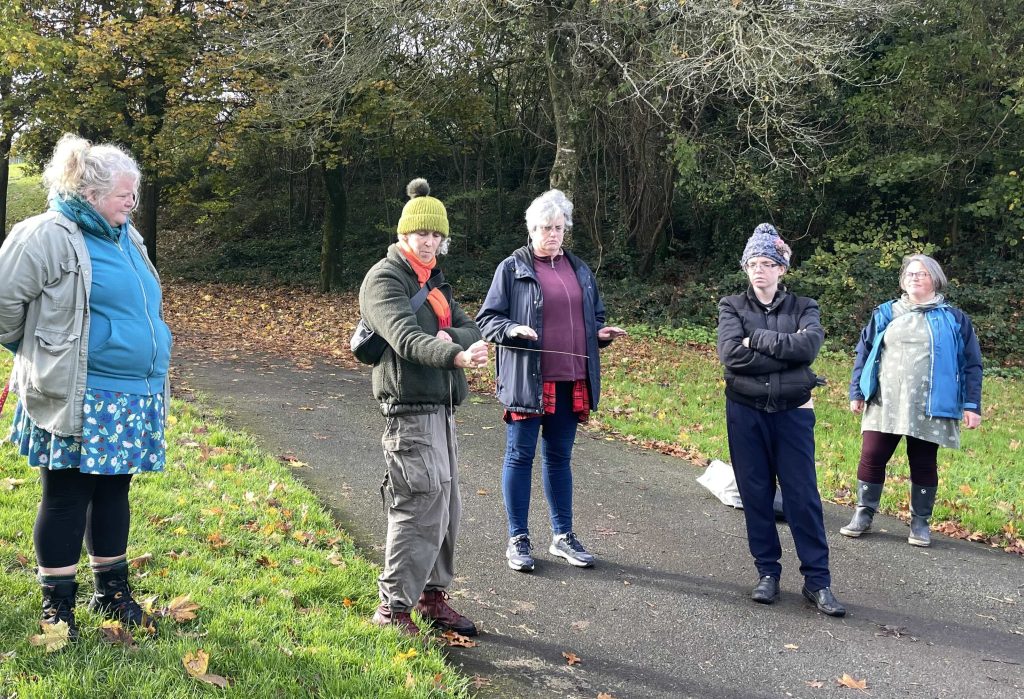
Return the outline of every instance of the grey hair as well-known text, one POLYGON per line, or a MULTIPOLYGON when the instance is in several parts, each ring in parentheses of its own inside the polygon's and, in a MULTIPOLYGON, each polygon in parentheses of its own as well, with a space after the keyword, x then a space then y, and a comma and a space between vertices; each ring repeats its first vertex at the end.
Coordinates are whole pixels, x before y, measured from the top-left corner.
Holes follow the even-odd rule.
POLYGON ((528 231, 532 233, 537 227, 547 224, 559 214, 564 215, 564 223, 566 230, 571 229, 573 224, 572 220, 573 204, 561 190, 551 189, 534 199, 525 212, 525 219, 528 231))
POLYGON ((124 149, 112 144, 92 145, 89 141, 74 134, 66 133, 57 143, 53 154, 43 173, 43 182, 49 188, 50 196, 59 195, 63 196, 78 195, 87 198, 92 195, 100 199, 115 190, 119 176, 126 175, 134 179, 134 191, 137 196, 141 177, 140 170, 135 160, 124 149))
POLYGON ((909 265, 916 261, 920 263, 931 278, 936 293, 941 292, 948 284, 948 280, 941 267, 935 259, 927 255, 921 254, 912 254, 904 257, 900 271, 900 288, 903 289, 903 280, 909 265))
MULTIPOLYGON (((442 236, 442 240, 437 249, 436 254, 439 255, 448 255, 451 242, 451 236, 442 236)), ((412 231, 408 233, 398 234, 398 239, 403 240, 409 235, 416 233, 434 233, 435 231, 425 231, 412 231)))

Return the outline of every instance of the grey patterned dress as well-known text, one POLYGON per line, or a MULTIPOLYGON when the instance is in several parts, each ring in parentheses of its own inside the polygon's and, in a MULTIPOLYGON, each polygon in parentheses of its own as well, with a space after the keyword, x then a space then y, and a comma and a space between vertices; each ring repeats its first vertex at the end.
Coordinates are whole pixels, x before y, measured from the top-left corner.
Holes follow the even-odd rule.
POLYGON ((948 448, 959 448, 959 421, 951 418, 933 418, 926 415, 927 400, 930 390, 931 340, 925 312, 945 302, 941 294, 925 304, 913 304, 905 293, 893 306, 893 317, 883 336, 879 368, 878 391, 865 408, 862 423, 862 431, 876 431, 885 433, 907 435, 948 448))

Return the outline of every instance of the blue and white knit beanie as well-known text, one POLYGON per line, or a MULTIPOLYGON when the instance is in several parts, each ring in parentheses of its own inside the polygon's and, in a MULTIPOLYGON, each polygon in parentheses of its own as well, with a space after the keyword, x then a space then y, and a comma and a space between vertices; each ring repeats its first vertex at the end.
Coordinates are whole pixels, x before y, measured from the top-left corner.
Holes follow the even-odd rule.
POLYGON ((782 240, 774 226, 768 223, 762 223, 755 228, 752 236, 748 239, 741 258, 741 267, 745 267, 750 258, 761 257, 768 258, 781 265, 789 268, 792 252, 789 246, 782 240))

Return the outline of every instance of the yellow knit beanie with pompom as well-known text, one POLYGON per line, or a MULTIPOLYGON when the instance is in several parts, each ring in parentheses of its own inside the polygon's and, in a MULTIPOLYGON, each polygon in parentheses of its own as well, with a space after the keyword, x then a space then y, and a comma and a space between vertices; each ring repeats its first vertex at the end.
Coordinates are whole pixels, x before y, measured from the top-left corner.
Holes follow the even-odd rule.
POLYGON ((449 225, 445 207, 438 199, 429 196, 430 188, 429 183, 424 178, 416 178, 408 184, 406 190, 410 199, 404 206, 397 228, 397 233, 401 235, 423 230, 441 233, 445 237, 449 237, 449 225))

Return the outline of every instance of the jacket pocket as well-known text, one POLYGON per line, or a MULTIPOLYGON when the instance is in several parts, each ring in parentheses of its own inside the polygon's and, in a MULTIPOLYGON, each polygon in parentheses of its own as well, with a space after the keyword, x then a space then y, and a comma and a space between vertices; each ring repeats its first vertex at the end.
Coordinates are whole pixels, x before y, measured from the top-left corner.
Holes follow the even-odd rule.
POLYGON ((80 268, 78 262, 72 258, 60 262, 60 277, 54 282, 43 287, 42 293, 49 305, 55 309, 74 310, 76 306, 80 268))
POLYGON ((89 343, 89 371, 99 375, 139 379, 166 372, 167 351, 160 349, 159 344, 164 341, 156 325, 159 321, 154 321, 152 327, 148 319, 107 318, 94 313, 91 324, 89 343), (156 364, 161 361, 165 364, 162 373, 156 364))
POLYGON ((29 366, 29 381, 31 386, 42 395, 58 399, 67 399, 72 391, 71 380, 75 373, 79 343, 77 335, 67 332, 59 332, 37 327, 35 334, 36 351, 29 366))
POLYGON ((384 436, 382 440, 386 465, 392 487, 397 495, 412 495, 439 492, 441 483, 440 464, 430 442, 430 435, 423 433, 397 433, 384 436))

